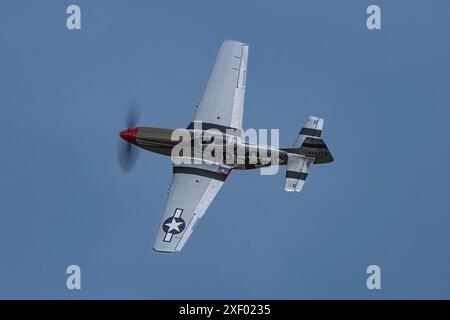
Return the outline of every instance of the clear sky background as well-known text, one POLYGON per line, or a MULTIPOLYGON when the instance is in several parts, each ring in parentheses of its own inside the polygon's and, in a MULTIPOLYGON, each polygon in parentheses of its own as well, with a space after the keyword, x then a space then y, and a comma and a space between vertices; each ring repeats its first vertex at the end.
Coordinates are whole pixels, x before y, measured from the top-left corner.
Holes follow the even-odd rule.
POLYGON ((337 298, 385 299, 396 298, 450 298, 450 167, 450 3, 446 1, 85 1, 22 1, 2 0, 0 12, 0 298, 133 298, 137 299, 258 298, 270 299, 337 298), (181 253, 169 255, 151 251, 171 176, 170 159, 143 151, 134 171, 126 176, 117 165, 118 132, 124 128, 124 114, 129 101, 136 98, 143 107, 140 126, 183 128, 192 120, 193 108, 202 91, 220 42, 224 39, 242 40, 250 45, 244 125, 248 128, 280 128, 281 145, 290 147, 309 114, 325 117, 324 136, 336 162, 314 167, 301 194, 284 192, 284 169, 277 176, 260 176, 258 171, 234 171, 181 253), (79 4, 82 11, 82 31, 67 31, 65 10, 69 4, 79 4), (72 263, 82 267, 82 291, 67 291, 65 268, 72 263), (366 7, 377 3, 382 9, 382 31, 369 31, 366 27, 366 7), (382 267, 382 289, 369 291, 366 286, 366 268, 373 263, 382 267))

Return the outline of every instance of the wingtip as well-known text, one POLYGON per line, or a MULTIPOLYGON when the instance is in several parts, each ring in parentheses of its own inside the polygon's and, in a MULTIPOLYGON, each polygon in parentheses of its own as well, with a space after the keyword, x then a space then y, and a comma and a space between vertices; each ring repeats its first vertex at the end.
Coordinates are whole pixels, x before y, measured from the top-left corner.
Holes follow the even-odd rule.
POLYGON ((158 253, 176 253, 179 251, 174 250, 170 251, 168 250, 160 249, 153 247, 152 250, 158 253))

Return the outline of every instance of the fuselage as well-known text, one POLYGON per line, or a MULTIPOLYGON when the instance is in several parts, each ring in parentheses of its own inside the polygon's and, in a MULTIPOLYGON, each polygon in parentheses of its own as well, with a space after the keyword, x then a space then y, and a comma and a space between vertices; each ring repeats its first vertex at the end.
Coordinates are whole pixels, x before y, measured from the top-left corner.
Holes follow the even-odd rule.
POLYGON ((327 150, 311 150, 282 148, 245 142, 241 140, 241 136, 206 130, 180 129, 157 128, 151 127, 140 127, 125 130, 121 133, 121 137, 130 142, 143 149, 166 156, 190 159, 200 159, 207 162, 219 163, 234 169, 249 170, 268 166, 272 164, 285 165, 287 162, 287 157, 288 153, 293 153, 306 155, 320 160, 320 156, 326 156, 327 150))

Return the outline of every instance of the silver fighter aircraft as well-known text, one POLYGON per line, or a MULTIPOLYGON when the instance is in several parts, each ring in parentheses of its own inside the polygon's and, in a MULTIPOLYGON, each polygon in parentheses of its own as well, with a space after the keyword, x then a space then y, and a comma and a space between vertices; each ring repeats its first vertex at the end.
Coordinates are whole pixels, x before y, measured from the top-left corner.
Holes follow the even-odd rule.
MULTIPOLYGON (((178 252, 183 248, 200 220, 233 169, 247 170, 272 165, 286 165, 285 190, 291 192, 299 192, 302 188, 312 165, 332 162, 333 158, 322 138, 324 119, 310 116, 291 148, 277 148, 248 143, 242 137, 243 132, 242 127, 248 55, 248 44, 236 41, 227 40, 222 42, 203 94, 197 106, 193 121, 184 129, 176 131, 190 135, 192 141, 197 141, 203 151, 211 141, 203 138, 205 133, 213 131, 216 139, 217 133, 222 134, 226 145, 233 145, 231 155, 228 151, 221 154, 221 161, 209 161, 185 162, 179 163, 174 161, 172 179, 153 249, 159 252, 178 252)), ((127 128, 119 134, 123 140, 119 146, 119 164, 127 172, 136 160, 137 147, 174 158, 183 158, 183 154, 173 153, 174 149, 180 141, 174 138, 175 129, 136 127, 137 119, 136 113, 129 113, 127 128)), ((190 155, 190 159, 196 158, 190 155)))

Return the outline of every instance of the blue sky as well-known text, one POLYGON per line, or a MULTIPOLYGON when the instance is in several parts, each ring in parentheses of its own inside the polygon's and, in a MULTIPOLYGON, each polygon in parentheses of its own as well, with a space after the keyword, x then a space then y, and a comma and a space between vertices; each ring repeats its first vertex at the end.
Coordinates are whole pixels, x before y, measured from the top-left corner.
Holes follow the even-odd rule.
POLYGON ((450 4, 446 1, 233 1, 4 1, 0 5, 0 127, 1 145, 0 170, 0 298, 54 298, 215 299, 396 298, 450 298, 449 168, 450 104, 450 4), (124 112, 129 101, 136 98, 143 108, 140 126, 185 127, 192 118, 194 105, 202 91, 218 47, 222 39, 242 40, 250 45, 244 125, 248 128, 280 128, 281 145, 290 146, 309 114, 325 117, 324 137, 336 160, 332 164, 314 167, 301 194, 284 193, 284 171, 275 176, 260 176, 258 171, 233 172, 180 255, 160 255, 151 250, 171 176, 170 159, 143 151, 133 173, 125 176, 118 167, 116 154, 118 133, 124 126, 124 112), (82 291, 67 291, 65 268, 72 263, 82 267, 82 291), (78 4, 82 11, 82 31, 68 31, 65 25, 67 5, 78 4), (377 3, 382 9, 382 30, 370 32, 366 27, 366 7, 377 3), (373 263, 382 267, 382 290, 366 289, 366 268, 373 263))

